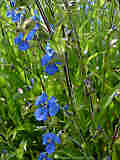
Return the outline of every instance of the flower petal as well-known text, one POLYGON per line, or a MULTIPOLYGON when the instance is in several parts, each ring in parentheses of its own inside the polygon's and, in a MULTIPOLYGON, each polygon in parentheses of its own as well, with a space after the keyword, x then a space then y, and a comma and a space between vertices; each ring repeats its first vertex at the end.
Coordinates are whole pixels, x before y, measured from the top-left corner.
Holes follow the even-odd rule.
POLYGON ((24 51, 28 49, 29 47, 29 46, 28 42, 24 41, 20 43, 19 48, 21 51, 24 51))
POLYGON ((47 119, 48 112, 46 107, 38 107, 40 108, 36 109, 34 113, 36 120, 40 121, 44 120, 48 120, 47 119))
POLYGON ((57 68, 56 64, 48 64, 48 66, 45 66, 45 71, 48 75, 52 75, 56 73, 58 70, 58 66, 57 68))
POLYGON ((43 104, 47 101, 48 97, 44 91, 41 96, 37 96, 39 97, 37 98, 34 105, 39 106, 37 105, 43 104))

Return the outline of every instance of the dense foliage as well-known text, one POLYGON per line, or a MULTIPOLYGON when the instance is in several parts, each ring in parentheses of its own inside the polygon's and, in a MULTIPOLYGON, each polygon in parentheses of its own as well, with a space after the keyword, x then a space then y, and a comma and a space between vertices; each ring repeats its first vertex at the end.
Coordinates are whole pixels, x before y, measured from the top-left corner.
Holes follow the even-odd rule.
POLYGON ((120 134, 119 130, 120 118, 120 71, 120 17, 120 6, 119 1, 115 0, 49 0, 1 0, 0 3, 0 160, 78 160, 120 160, 120 134))

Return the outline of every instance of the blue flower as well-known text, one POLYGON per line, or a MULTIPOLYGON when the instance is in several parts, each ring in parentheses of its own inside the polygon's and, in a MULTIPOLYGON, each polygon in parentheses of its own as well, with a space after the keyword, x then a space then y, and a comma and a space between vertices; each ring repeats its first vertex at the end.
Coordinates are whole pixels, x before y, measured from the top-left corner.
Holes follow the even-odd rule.
POLYGON ((58 71, 58 68, 56 64, 48 64, 48 66, 45 66, 45 71, 48 75, 52 75, 58 71))
POLYGON ((44 91, 41 96, 37 96, 39 97, 37 98, 34 105, 39 106, 37 105, 43 104, 47 101, 48 97, 44 91))
POLYGON ((6 15, 7 17, 11 17, 12 18, 12 22, 19 22, 22 14, 20 13, 18 13, 16 14, 15 10, 11 9, 13 10, 8 10, 7 14, 6 15))
POLYGON ((52 57, 47 54, 46 54, 42 57, 41 62, 41 66, 47 65, 51 59, 52 57))
POLYGON ((38 23, 36 24, 35 25, 34 29, 38 30, 40 28, 38 23))
POLYGON ((21 43, 24 36, 22 32, 20 32, 18 36, 18 38, 17 36, 14 40, 15 45, 17 45, 21 43))
POLYGON ((19 49, 22 51, 24 51, 28 49, 29 47, 29 45, 27 41, 22 41, 19 45, 19 49))
POLYGON ((52 160, 52 159, 47 157, 45 153, 40 153, 38 160, 52 160))
POLYGON ((55 145, 52 143, 51 143, 47 145, 45 149, 45 151, 49 154, 53 153, 55 150, 55 145))
POLYGON ((45 49, 46 53, 42 58, 41 61, 41 65, 43 66, 48 64, 53 57, 55 53, 55 51, 54 50, 50 48, 50 44, 48 42, 45 49))
POLYGON ((48 108, 49 116, 54 116, 58 113, 59 109, 59 104, 56 103, 56 98, 52 96, 48 101, 48 108))
POLYGON ((48 42, 45 48, 46 52, 50 50, 51 48, 50 49, 50 44, 48 42))
POLYGON ((18 46, 21 51, 24 51, 28 49, 29 47, 29 45, 27 41, 24 41, 22 40, 24 36, 22 32, 20 32, 18 36, 18 38, 17 36, 14 40, 15 45, 20 45, 18 46))
POLYGON ((36 120, 40 121, 44 120, 48 120, 47 119, 48 112, 46 107, 38 107, 40 108, 36 109, 34 113, 36 120))
POLYGON ((32 40, 33 39, 36 32, 36 29, 32 29, 28 34, 29 35, 27 35, 25 40, 32 40))
POLYGON ((45 48, 46 53, 50 56, 53 56, 55 53, 55 51, 51 48, 49 43, 48 42, 45 48))
POLYGON ((48 103, 51 103, 56 102, 56 98, 54 96, 50 96, 52 97, 48 100, 48 103))
POLYGON ((68 111, 68 107, 69 107, 67 103, 64 107, 65 111, 68 111))
POLYGON ((55 102, 51 103, 49 103, 48 106, 48 110, 49 114, 51 117, 56 115, 58 113, 59 109, 59 104, 58 104, 55 102))
POLYGON ((61 65, 61 62, 57 62, 53 64, 49 64, 49 63, 52 59, 52 57, 53 59, 55 55, 55 51, 51 48, 50 49, 50 45, 48 42, 45 48, 46 54, 42 57, 41 62, 41 66, 45 66, 45 71, 48 75, 52 75, 58 71, 58 65, 57 67, 58 64, 61 65))
POLYGON ((8 10, 6 15, 9 19, 9 17, 13 17, 15 15, 15 11, 13 10, 8 10))
POLYGON ((51 133, 46 133, 42 135, 42 140, 44 145, 47 145, 52 143, 53 144, 58 143, 56 144, 60 144, 60 140, 59 136, 55 135, 57 134, 51 133))
POLYGON ((14 14, 12 17, 12 22, 19 22, 21 17, 21 13, 17 13, 18 14, 14 14))

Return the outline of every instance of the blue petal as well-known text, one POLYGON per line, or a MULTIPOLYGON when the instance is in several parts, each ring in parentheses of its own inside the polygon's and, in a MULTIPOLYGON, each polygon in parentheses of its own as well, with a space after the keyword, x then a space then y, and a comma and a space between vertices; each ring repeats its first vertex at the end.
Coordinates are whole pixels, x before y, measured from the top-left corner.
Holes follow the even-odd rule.
POLYGON ((54 116, 58 113, 59 109, 59 104, 58 104, 55 102, 51 103, 49 103, 48 106, 48 111, 50 116, 54 116))
POLYGON ((36 29, 34 29, 30 31, 26 37, 25 41, 26 40, 32 40, 36 32, 36 29))
POLYGON ((46 160, 53 160, 50 158, 46 158, 46 160))
POLYGON ((46 52, 50 49, 51 49, 50 46, 50 44, 48 42, 45 48, 46 52))
POLYGON ((55 51, 53 49, 49 49, 47 52, 48 55, 52 57, 55 55, 55 51))
POLYGON ((62 65, 62 63, 61 62, 57 62, 54 64, 62 65))
POLYGON ((60 137, 56 135, 54 137, 54 142, 58 144, 62 143, 61 142, 60 137))
POLYGON ((51 143, 47 145, 45 149, 45 151, 49 154, 53 153, 55 150, 55 145, 52 143, 51 143))
POLYGON ((48 75, 52 75, 58 71, 58 66, 57 68, 56 64, 47 64, 49 65, 45 67, 45 71, 48 75))
POLYGON ((54 144, 55 143, 60 144, 61 142, 60 141, 60 137, 53 133, 46 133, 42 135, 42 140, 44 145, 47 145, 53 143, 54 144))
POLYGON ((20 44, 21 43, 24 36, 22 32, 20 32, 18 36, 18 38, 17 36, 14 40, 15 45, 20 44))
POLYGON ((48 112, 46 107, 38 107, 40 108, 36 109, 34 113, 36 120, 40 121, 44 120, 48 120, 47 119, 48 112))
POLYGON ((34 16, 37 16, 37 9, 35 7, 34 12, 34 16))
POLYGON ((49 101, 48 99, 48 111, 50 116, 54 116, 58 113, 59 109, 59 104, 56 103, 56 98, 52 96, 50 99, 49 101))
POLYGON ((9 17, 13 17, 15 15, 15 11, 13 10, 8 10, 6 16, 9 17))
POLYGON ((38 160, 53 160, 51 158, 47 158, 46 154, 44 153, 40 153, 40 156, 39 154, 38 160))
POLYGON ((8 10, 10 8, 8 4, 7 3, 6 7, 8 10))
POLYGON ((50 61, 52 57, 51 57, 47 54, 46 54, 42 57, 41 62, 41 66, 47 65, 50 61))
POLYGON ((67 103, 64 108, 65 110, 66 111, 67 111, 69 107, 67 103))
POLYGON ((19 13, 13 16, 12 17, 12 22, 19 22, 20 21, 21 13, 19 13))
POLYGON ((35 22, 36 19, 36 16, 32 16, 32 18, 35 22))
POLYGON ((29 47, 29 46, 28 42, 24 41, 20 43, 22 44, 19 45, 19 49, 22 51, 24 51, 28 49, 29 47))
POLYGON ((42 135, 42 140, 44 145, 48 144, 53 142, 54 133, 46 133, 42 135))
POLYGON ((41 160, 46 159, 46 154, 44 153, 40 153, 38 160, 41 160))
POLYGON ((49 43, 48 42, 45 48, 45 50, 49 56, 53 56, 55 53, 55 51, 51 48, 49 43))
POLYGON ((36 24, 35 25, 34 29, 37 30, 40 28, 38 23, 36 24))
POLYGON ((32 16, 32 18, 34 21, 37 20, 37 9, 34 9, 34 16, 32 16))
POLYGON ((42 104, 43 104, 47 101, 48 97, 44 91, 41 96, 37 96, 39 97, 37 98, 34 105, 37 105, 35 106, 42 104))
POLYGON ((50 96, 52 97, 48 100, 48 104, 51 103, 52 103, 56 102, 56 98, 54 96, 50 96))

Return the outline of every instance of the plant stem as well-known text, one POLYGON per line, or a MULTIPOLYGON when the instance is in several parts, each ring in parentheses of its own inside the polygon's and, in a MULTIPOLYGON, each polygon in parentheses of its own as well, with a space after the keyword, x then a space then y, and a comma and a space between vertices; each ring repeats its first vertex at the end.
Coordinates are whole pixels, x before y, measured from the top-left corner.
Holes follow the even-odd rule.
POLYGON ((50 25, 46 16, 45 15, 41 5, 39 1, 37 0, 35 0, 35 2, 39 10, 42 17, 47 28, 50 34, 51 33, 52 33, 50 25))

